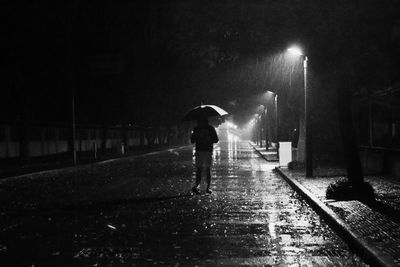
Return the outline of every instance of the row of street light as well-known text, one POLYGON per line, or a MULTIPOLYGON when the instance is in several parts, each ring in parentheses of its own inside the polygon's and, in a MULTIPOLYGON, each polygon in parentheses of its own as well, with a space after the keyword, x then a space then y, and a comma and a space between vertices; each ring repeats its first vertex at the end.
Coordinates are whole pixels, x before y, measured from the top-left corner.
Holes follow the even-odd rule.
MULTIPOLYGON (((305 137, 304 158, 306 173, 306 177, 313 177, 312 154, 312 137, 311 120, 310 95, 310 91, 307 85, 307 73, 308 57, 304 54, 300 48, 296 47, 291 47, 287 50, 290 54, 301 57, 303 60, 304 87, 304 125, 300 131, 300 135, 305 134, 302 136, 300 136, 301 140, 305 137)), ((303 145, 302 143, 298 145, 303 145)), ((299 141, 300 143, 300 138, 299 141)))
MULTIPOLYGON (((311 122, 310 95, 310 91, 307 85, 307 71, 308 57, 304 54, 300 48, 296 47, 291 47, 286 50, 291 55, 302 58, 303 62, 304 85, 304 112, 302 115, 304 119, 304 125, 300 122, 299 140, 298 147, 298 161, 304 161, 305 165, 306 173, 306 177, 313 177, 312 154, 312 139, 311 122)), ((278 133, 279 122, 278 117, 278 108, 277 104, 278 96, 275 92, 267 91, 266 94, 274 96, 275 116, 276 125, 275 126, 275 134, 277 145, 279 140, 278 133)), ((259 132, 260 136, 256 135, 256 139, 260 141, 262 147, 262 142, 261 115, 258 115, 256 118, 259 122, 260 127, 259 132)), ((268 125, 267 106, 266 104, 263 111, 265 115, 265 125, 268 125)), ((266 150, 268 150, 268 141, 269 141, 267 128, 265 130, 266 150)))

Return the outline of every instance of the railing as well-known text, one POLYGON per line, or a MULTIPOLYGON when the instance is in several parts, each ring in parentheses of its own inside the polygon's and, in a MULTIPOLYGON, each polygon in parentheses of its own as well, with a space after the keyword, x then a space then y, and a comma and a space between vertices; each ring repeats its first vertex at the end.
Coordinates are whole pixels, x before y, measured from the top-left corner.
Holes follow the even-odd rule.
MULTIPOLYGON (((188 139, 188 129, 180 127, 176 127, 164 128, 160 127, 126 126, 102 127, 96 126, 78 126, 76 128, 75 149, 78 153, 92 151, 94 158, 99 151, 113 151, 124 154, 130 149, 155 145, 169 145, 186 143, 188 139)), ((58 124, 32 123, 22 129, 20 125, 11 123, 0 123, 0 160, 23 157, 39 157, 67 153, 71 150, 72 145, 71 130, 67 125, 58 124)))

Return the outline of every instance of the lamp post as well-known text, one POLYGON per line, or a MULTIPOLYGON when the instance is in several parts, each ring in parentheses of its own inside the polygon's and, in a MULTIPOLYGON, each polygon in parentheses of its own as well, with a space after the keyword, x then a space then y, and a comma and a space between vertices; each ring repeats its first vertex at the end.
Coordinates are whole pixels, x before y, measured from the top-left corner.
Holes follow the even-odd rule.
POLYGON ((260 138, 259 131, 259 118, 257 113, 255 116, 256 123, 255 132, 256 141, 256 145, 259 145, 259 136, 260 138))
POLYGON ((279 139, 278 136, 279 123, 278 120, 278 108, 277 104, 278 98, 278 94, 274 92, 267 90, 268 95, 269 94, 272 94, 274 97, 274 101, 275 117, 275 135, 277 146, 278 144, 279 139))
POLYGON ((263 105, 259 105, 257 108, 256 115, 258 120, 259 126, 259 133, 258 131, 260 143, 260 145, 258 146, 262 147, 263 145, 263 116, 265 111, 265 107, 267 107, 263 105))
POLYGON ((275 117, 276 125, 275 129, 276 133, 275 132, 277 146, 280 146, 278 145, 279 143, 279 126, 278 109, 278 96, 279 95, 275 94, 274 102, 275 106, 275 117))
POLYGON ((263 131, 262 126, 262 115, 260 114, 258 114, 259 122, 259 135, 260 147, 262 147, 262 140, 263 142, 262 137, 262 129, 263 131))
POLYGON ((307 69, 308 57, 297 47, 292 47, 288 49, 288 52, 294 55, 299 56, 303 59, 304 86, 304 116, 305 132, 304 130, 305 136, 305 157, 306 173, 306 177, 313 177, 312 156, 312 139, 311 124, 311 120, 310 97, 311 96, 309 88, 307 88, 307 69))
POLYGON ((259 115, 257 112, 255 115, 255 133, 256 145, 259 145, 260 135, 260 120, 259 115))
POLYGON ((265 142, 266 150, 267 152, 269 147, 268 145, 269 141, 268 130, 268 114, 267 105, 265 105, 264 108, 265 124, 265 142))

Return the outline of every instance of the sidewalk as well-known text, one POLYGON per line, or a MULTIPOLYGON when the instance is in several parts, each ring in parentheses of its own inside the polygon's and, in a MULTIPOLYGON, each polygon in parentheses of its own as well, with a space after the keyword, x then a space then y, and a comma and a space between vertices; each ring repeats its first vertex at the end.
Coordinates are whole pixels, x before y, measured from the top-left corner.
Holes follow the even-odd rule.
POLYGON ((278 161, 277 151, 275 147, 275 149, 271 149, 271 147, 268 151, 264 148, 266 147, 261 147, 252 143, 252 145, 263 158, 268 161, 278 161))
MULTIPOLYGON (((375 190, 376 202, 367 204, 361 202, 356 200, 346 201, 338 201, 326 199, 325 194, 328 185, 346 176, 327 176, 321 177, 305 178, 304 171, 300 170, 292 170, 276 167, 277 172, 291 184, 293 188, 301 194, 320 215, 326 219, 349 244, 355 250, 364 255, 377 266, 400 266, 400 181, 393 178, 382 176, 366 176, 365 180, 371 184, 375 190)), ((253 147, 258 151, 261 150, 257 147, 253 147)), ((261 155, 265 158, 263 151, 261 155)))

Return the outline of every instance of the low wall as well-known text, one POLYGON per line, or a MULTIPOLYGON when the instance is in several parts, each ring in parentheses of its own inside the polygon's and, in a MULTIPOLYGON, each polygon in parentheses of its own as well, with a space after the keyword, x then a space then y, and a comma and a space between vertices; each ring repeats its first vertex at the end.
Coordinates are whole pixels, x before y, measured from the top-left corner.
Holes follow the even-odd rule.
MULTIPOLYGON (((104 149, 111 150, 121 151, 124 142, 124 151, 131 148, 153 144, 160 145, 169 143, 178 138, 167 129, 160 128, 138 127, 128 126, 126 127, 112 127, 106 129, 102 127, 77 127, 76 131, 75 148, 77 152, 81 152, 99 150, 104 143, 104 149)), ((28 153, 28 157, 40 157, 68 152, 68 140, 71 133, 70 129, 65 126, 41 125, 31 125, 28 130, 27 139, 25 142, 28 153)), ((19 140, 21 136, 19 126, 15 124, 0 124, 0 159, 10 159, 20 157, 21 150, 20 147, 24 143, 19 140)))
POLYGON ((393 149, 378 147, 360 147, 360 156, 363 167, 366 173, 384 173, 395 177, 400 179, 400 149, 393 149))

